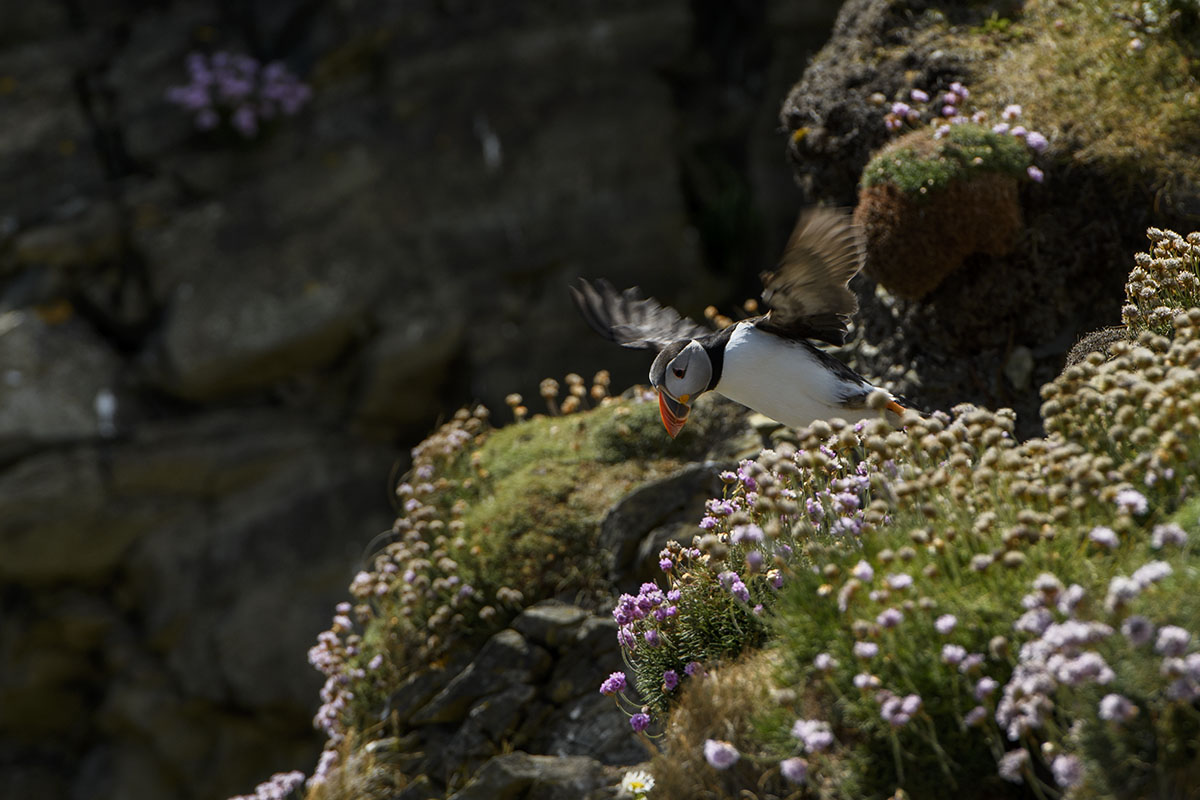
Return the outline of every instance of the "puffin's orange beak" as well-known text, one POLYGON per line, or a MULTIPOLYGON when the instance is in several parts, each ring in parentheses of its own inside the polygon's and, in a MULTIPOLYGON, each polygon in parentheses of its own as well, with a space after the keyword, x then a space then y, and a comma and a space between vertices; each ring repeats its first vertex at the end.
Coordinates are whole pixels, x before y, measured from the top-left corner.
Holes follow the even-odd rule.
POLYGON ((690 409, 687 405, 676 401, 660 389, 658 392, 661 418, 665 428, 671 437, 675 438, 686 422, 690 409))

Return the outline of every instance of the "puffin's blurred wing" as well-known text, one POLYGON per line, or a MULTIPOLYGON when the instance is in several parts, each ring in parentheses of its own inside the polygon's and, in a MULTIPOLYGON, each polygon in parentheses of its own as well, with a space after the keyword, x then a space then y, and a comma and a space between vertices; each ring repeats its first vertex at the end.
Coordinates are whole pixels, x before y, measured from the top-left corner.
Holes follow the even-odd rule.
POLYGON ((838 345, 845 343, 850 316, 858 309, 857 300, 846 284, 861 268, 863 256, 862 234, 846 210, 816 208, 802 213, 777 269, 761 275, 764 287, 762 298, 771 311, 754 322, 758 328, 788 338, 816 339, 838 345))
POLYGON ((607 281, 600 279, 593 284, 581 278, 578 285, 569 287, 574 302, 583 317, 594 330, 608 340, 629 348, 658 350, 673 342, 709 335, 711 330, 682 317, 673 309, 663 306, 653 299, 643 299, 635 286, 619 293, 607 281))

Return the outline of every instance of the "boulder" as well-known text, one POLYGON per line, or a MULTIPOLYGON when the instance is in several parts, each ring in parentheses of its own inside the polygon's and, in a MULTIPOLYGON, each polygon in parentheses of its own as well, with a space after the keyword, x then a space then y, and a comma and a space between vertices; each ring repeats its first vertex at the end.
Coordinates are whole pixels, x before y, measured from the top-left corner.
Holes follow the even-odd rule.
POLYGON ((115 433, 116 416, 121 410, 115 391, 120 379, 120 363, 115 353, 80 320, 71 316, 69 306, 63 309, 64 318, 48 322, 32 311, 10 311, 0 315, 0 409, 0 460, 8 460, 33 448, 62 445, 83 440, 97 439, 103 433, 115 433), (106 395, 111 396, 115 407, 108 414, 101 405, 98 413, 98 399, 106 395))

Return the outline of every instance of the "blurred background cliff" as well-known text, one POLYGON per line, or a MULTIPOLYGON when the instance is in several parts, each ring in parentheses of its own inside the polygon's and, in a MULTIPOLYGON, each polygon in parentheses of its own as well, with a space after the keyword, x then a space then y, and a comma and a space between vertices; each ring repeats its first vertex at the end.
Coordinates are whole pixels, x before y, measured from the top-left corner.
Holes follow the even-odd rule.
POLYGON ((509 391, 535 397, 540 378, 610 368, 616 391, 644 377, 645 358, 613 349, 582 326, 564 290, 579 275, 639 285, 691 314, 753 295, 758 270, 770 266, 802 204, 818 199, 852 205, 854 185, 844 181, 825 194, 796 189, 779 116, 781 103, 832 26, 836 0, 467 3, 450 0, 384 3, 347 0, 201 1, 9 0, 0 14, 0 798, 220 798, 244 789, 275 769, 310 769, 322 742, 310 729, 320 678, 303 656, 339 601, 371 538, 392 525, 389 476, 405 470, 408 447, 461 404, 480 400, 501 413, 509 391), (205 117, 186 89, 220 54, 248 74, 286 76, 307 88, 291 107, 240 119, 235 101, 205 117))

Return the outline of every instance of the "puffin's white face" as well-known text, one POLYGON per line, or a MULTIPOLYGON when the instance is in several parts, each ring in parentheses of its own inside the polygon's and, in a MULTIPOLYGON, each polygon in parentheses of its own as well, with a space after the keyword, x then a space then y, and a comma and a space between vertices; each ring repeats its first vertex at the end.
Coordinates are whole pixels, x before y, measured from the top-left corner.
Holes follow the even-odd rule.
POLYGON ((685 422, 695 397, 707 389, 712 375, 712 366, 707 353, 698 342, 692 341, 667 363, 666 368, 657 386, 660 398, 660 411, 664 425, 670 435, 675 437, 685 422))
POLYGON ((711 378, 711 363, 705 350, 698 342, 692 341, 668 363, 664 378, 663 388, 675 399, 687 405, 697 395, 705 390, 711 378))

